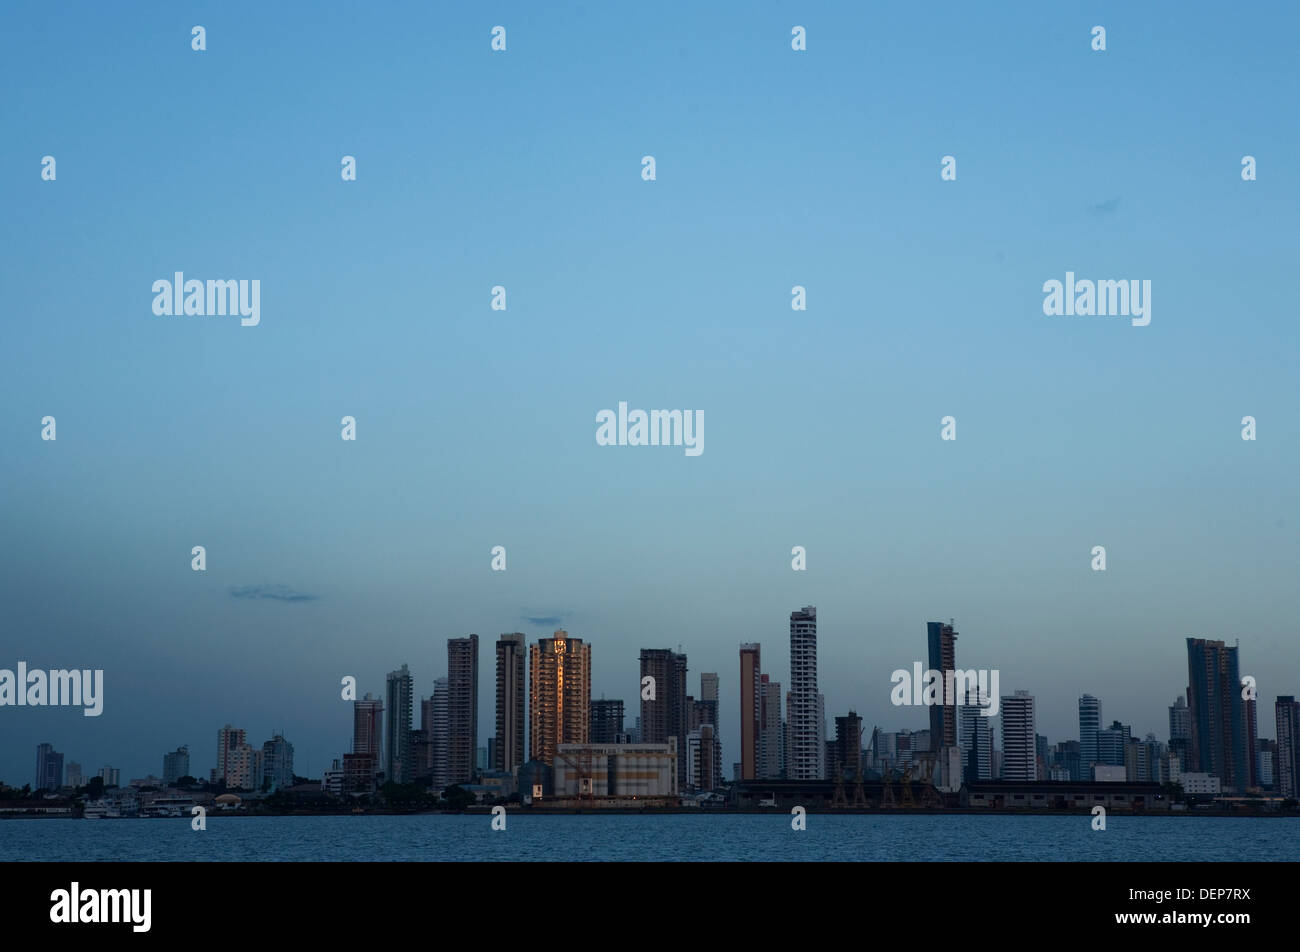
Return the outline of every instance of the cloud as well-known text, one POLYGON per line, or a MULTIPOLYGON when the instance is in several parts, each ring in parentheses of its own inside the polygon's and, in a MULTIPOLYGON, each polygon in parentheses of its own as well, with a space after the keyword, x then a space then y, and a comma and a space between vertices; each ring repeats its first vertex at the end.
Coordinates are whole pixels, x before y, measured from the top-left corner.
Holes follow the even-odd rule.
POLYGON ((293 603, 318 600, 319 596, 297 592, 289 587, 282 585, 254 585, 230 589, 230 596, 237 599, 267 599, 293 603))
POLYGON ((1120 203, 1120 199, 1118 196, 1103 202, 1091 205, 1089 210, 1095 215, 1101 216, 1113 214, 1117 210, 1120 203))
POLYGON ((558 628, 562 627, 563 617, 558 615, 538 617, 523 615, 522 618, 533 625, 551 628, 558 628))

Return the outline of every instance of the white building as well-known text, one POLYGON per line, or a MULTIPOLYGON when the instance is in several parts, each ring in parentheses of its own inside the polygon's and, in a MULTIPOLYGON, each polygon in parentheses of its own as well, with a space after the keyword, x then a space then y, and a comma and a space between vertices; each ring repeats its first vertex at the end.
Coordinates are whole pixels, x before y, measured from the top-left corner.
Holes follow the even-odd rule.
POLYGON ((1221 793, 1221 781, 1218 776, 1202 772, 1183 772, 1181 776, 1181 785, 1185 795, 1217 795, 1221 793))
POLYGON ((1123 766, 1094 764, 1093 769, 1093 780, 1097 782, 1125 782, 1128 780, 1126 768, 1123 766))
POLYGON ((1025 690, 1017 690, 1014 695, 1001 697, 1002 763, 1002 781, 1037 781, 1036 756, 1036 731, 1034 698, 1025 690))

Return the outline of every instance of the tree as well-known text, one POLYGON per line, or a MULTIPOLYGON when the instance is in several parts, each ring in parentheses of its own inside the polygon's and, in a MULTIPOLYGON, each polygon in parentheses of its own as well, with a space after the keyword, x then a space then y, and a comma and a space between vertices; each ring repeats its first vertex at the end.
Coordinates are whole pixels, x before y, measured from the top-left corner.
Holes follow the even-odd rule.
POLYGON ((97 776, 90 778, 85 788, 87 800, 97 800, 103 797, 104 789, 104 781, 102 777, 97 776))
POLYGON ((476 798, 473 792, 466 790, 459 785, 452 785, 443 791, 443 801, 446 808, 462 812, 469 806, 476 802, 476 798))

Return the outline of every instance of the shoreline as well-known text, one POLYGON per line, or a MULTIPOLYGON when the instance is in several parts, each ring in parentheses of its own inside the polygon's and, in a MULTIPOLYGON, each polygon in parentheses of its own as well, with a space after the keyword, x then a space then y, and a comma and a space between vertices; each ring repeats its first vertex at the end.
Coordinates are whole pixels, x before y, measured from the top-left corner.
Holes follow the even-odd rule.
MULTIPOLYGON (((766 816, 788 819, 792 814, 779 808, 749 809, 637 808, 527 808, 505 805, 508 816, 701 816, 766 816)), ((981 816, 1000 817, 1015 816, 1091 818, 1090 810, 1058 811, 1018 809, 959 808, 837 809, 812 808, 804 810, 807 815, 827 816, 840 815, 863 816, 981 816)), ((433 810, 421 811, 368 811, 361 813, 350 811, 210 811, 205 815, 208 820, 216 818, 440 816, 492 817, 491 806, 456 811, 433 810)), ((1249 819, 1300 819, 1300 812, 1181 810, 1177 811, 1110 811, 1108 819, 1119 817, 1222 817, 1249 819)), ((56 815, 33 813, 0 816, 0 821, 12 819, 83 820, 83 816, 60 814, 56 815)), ((190 816, 174 817, 137 817, 88 818, 110 820, 191 820, 190 816)))

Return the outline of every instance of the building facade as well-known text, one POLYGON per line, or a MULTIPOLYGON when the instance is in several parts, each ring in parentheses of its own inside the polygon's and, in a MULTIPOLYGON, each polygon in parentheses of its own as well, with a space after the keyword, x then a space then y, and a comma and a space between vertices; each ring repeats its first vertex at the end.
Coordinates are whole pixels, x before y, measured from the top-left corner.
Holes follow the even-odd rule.
POLYGON ((824 731, 819 701, 817 667, 817 619, 815 606, 806 606, 790 615, 790 685, 787 716, 789 736, 787 778, 797 781, 818 780, 823 779, 824 753, 824 731))
POLYGON ((1002 743, 1002 771, 1000 779, 1004 781, 1025 782, 1037 780, 1036 759, 1035 701, 1028 691, 1018 690, 1013 695, 1001 697, 1002 743))
POLYGON ((403 664, 400 668, 387 674, 386 685, 383 770, 386 781, 402 784, 410 781, 410 738, 414 700, 413 679, 407 665, 403 664))
POLYGON ((476 751, 478 743, 478 639, 475 633, 467 637, 448 639, 448 721, 449 727, 448 758, 449 781, 453 784, 472 783, 477 773, 476 751))
MULTIPOLYGON (((667 649, 642 649, 640 655, 640 669, 643 686, 647 677, 653 678, 653 696, 644 687, 641 693, 640 742, 644 744, 662 744, 674 737, 677 751, 684 751, 690 716, 687 682, 687 656, 667 649)), ((686 781, 686 763, 683 757, 678 760, 678 789, 684 788, 686 781)))
POLYGON ((566 744, 587 745, 590 739, 590 678, 591 674, 590 647, 579 638, 570 638, 565 630, 557 630, 552 638, 543 638, 530 647, 530 759, 554 768, 559 745, 566 744))
POLYGON ((1219 777, 1223 790, 1236 793, 1244 792, 1249 784, 1249 760, 1246 748, 1248 731, 1239 675, 1238 649, 1219 641, 1189 637, 1187 641, 1189 680, 1187 695, 1190 720, 1189 773, 1203 772, 1219 777))
POLYGON ((501 634, 496 646, 496 733, 491 758, 493 770, 512 772, 525 762, 526 706, 526 639, 523 633, 501 634))
POLYGON ((740 645, 740 776, 736 779, 751 780, 764 775, 760 766, 763 756, 761 749, 762 720, 761 707, 761 646, 757 643, 748 643, 740 645))

